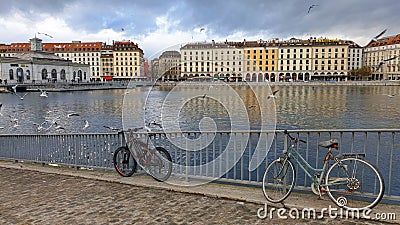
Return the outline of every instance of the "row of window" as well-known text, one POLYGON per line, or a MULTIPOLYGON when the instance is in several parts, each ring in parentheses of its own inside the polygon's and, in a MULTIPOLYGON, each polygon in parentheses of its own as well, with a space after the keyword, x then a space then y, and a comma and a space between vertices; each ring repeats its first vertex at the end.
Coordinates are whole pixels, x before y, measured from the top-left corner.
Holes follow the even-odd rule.
MULTIPOLYGON (((225 54, 229 55, 230 53, 230 51, 213 51, 212 53, 217 55, 220 54, 222 55, 225 54)), ((234 55, 237 54, 241 55, 241 51, 235 52, 237 51, 232 51, 233 56, 234 55)), ((187 51, 183 51, 183 55, 187 55, 187 51)), ((211 54, 208 50, 206 53, 206 55, 210 55, 211 54)), ((193 52, 191 51, 189 51, 189 55, 193 55, 193 52)), ((195 55, 198 55, 199 51, 195 51, 195 53, 194 51, 195 55)), ((201 55, 204 55, 204 51, 200 51, 201 55)))
MULTIPOLYGON (((24 72, 22 68, 18 68, 16 71, 16 77, 18 81, 29 80, 31 79, 31 74, 30 70, 26 70, 24 75, 24 72)), ((58 74, 56 70, 57 69, 52 69, 49 77, 48 75, 48 71, 44 67, 41 72, 41 79, 44 80, 48 80, 49 78, 54 79, 58 79, 58 74)), ((86 72, 83 72, 83 75, 81 70, 79 70, 73 72, 73 79, 80 78, 78 79, 82 80, 82 77, 85 81, 87 78, 86 72)), ((59 78, 62 80, 66 80, 66 73, 64 69, 60 70, 60 74, 59 78)), ((14 70, 10 68, 9 73, 9 77, 10 81, 15 79, 14 74, 14 70)))

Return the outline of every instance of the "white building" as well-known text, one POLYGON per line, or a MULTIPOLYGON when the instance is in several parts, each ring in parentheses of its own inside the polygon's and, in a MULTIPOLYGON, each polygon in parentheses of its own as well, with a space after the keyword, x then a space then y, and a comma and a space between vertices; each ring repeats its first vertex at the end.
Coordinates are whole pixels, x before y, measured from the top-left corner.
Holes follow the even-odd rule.
POLYGON ((30 40, 31 44, 31 51, 28 52, 14 53, 12 57, 0 57, 0 78, 2 82, 13 83, 33 83, 56 82, 86 82, 90 80, 90 69, 89 65, 75 63, 69 60, 65 60, 51 53, 41 51, 42 46, 41 39, 34 38, 30 40))

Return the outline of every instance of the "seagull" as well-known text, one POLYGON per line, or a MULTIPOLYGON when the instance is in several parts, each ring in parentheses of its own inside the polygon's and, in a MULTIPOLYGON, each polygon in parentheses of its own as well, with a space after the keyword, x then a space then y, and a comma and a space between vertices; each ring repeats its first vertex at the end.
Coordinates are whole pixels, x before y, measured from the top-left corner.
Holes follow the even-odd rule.
POLYGON ((2 106, 4 104, 0 103, 0 116, 4 116, 3 115, 1 112, 2 106))
POLYGON ((375 71, 377 71, 388 61, 394 60, 395 59, 399 57, 397 56, 393 57, 382 61, 380 62, 379 62, 378 66, 375 71))
POLYGON ((200 31, 201 32, 205 30, 205 28, 201 28, 200 31))
POLYGON ((376 42, 378 39, 380 37, 388 30, 386 29, 384 30, 379 34, 372 39, 372 41, 376 42))
POLYGON ((37 34, 42 34, 51 38, 53 38, 51 35, 44 33, 37 32, 39 33, 37 34))
POLYGON ((89 123, 86 119, 85 122, 85 124, 83 128, 82 129, 84 130, 88 128, 89 127, 89 123))
POLYGON ((256 105, 252 105, 248 107, 249 109, 258 107, 256 105))
POLYGON ((48 95, 47 91, 42 91, 44 90, 39 89, 41 93, 40 96, 41 97, 46 97, 47 99, 48 95))
POLYGON ((155 120, 154 120, 147 125, 151 126, 149 125, 155 125, 161 128, 162 128, 162 125, 158 123, 157 124, 155 120))
POLYGON ((117 128, 116 128, 108 126, 102 126, 106 128, 107 128, 111 131, 118 131, 121 129, 117 128))
POLYGON ((59 129, 65 130, 65 128, 57 124, 59 123, 55 122, 54 123, 56 131, 57 130, 61 130, 59 129))
POLYGON ((310 6, 309 5, 308 13, 310 13, 311 9, 315 7, 315 6, 319 6, 314 4, 310 6))
POLYGON ((272 92, 274 93, 273 94, 268 96, 267 99, 274 98, 276 98, 275 94, 280 90, 276 90, 272 92))
POLYGON ((26 93, 22 96, 19 95, 15 93, 16 95, 20 97, 20 100, 24 100, 24 97, 29 93, 26 93))
POLYGON ((68 118, 74 116, 81 116, 79 114, 75 113, 69 113, 67 116, 68 118))
POLYGON ((18 84, 14 85, 16 86, 12 86, 12 89, 15 94, 16 94, 17 90, 17 88, 18 84))
POLYGON ((397 95, 391 94, 387 94, 387 96, 391 98, 396 96, 397 95))
POLYGON ((47 122, 45 121, 40 124, 34 123, 33 122, 34 127, 35 125, 36 127, 37 132, 39 132, 43 130, 44 129, 43 125, 47 122))

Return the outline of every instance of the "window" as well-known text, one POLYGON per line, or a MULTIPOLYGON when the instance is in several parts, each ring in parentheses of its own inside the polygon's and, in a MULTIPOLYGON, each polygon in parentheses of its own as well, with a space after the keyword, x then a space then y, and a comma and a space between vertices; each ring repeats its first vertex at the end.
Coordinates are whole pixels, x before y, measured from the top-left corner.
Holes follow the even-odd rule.
POLYGON ((10 69, 9 72, 9 78, 10 80, 14 80, 14 74, 13 69, 10 69))
POLYGON ((47 70, 46 69, 42 69, 42 80, 46 80, 47 78, 47 70))

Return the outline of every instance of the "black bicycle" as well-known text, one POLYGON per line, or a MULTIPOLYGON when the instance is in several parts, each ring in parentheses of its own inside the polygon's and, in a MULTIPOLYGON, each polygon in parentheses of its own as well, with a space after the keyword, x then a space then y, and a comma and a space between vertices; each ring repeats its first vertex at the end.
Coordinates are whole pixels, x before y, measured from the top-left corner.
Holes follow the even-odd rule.
POLYGON ((156 180, 162 182, 166 180, 170 177, 172 170, 172 159, 168 151, 161 147, 152 147, 150 138, 156 134, 151 132, 150 125, 156 125, 161 127, 161 125, 153 122, 146 126, 125 131, 126 142, 126 146, 121 146, 114 152, 113 161, 116 170, 122 177, 130 177, 136 172, 138 161, 143 170, 144 170, 156 180), (139 133, 142 129, 146 132, 139 133))

